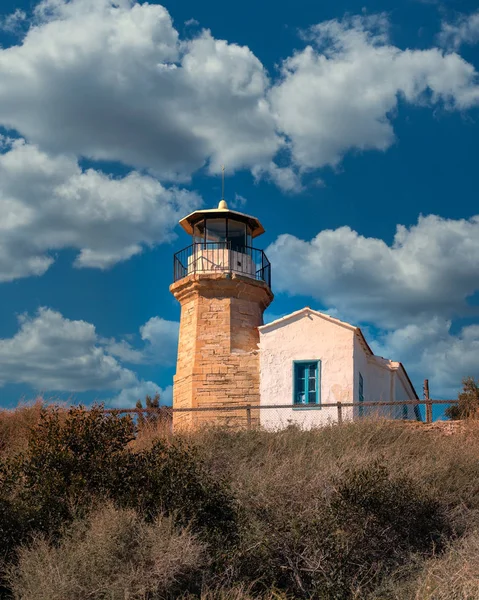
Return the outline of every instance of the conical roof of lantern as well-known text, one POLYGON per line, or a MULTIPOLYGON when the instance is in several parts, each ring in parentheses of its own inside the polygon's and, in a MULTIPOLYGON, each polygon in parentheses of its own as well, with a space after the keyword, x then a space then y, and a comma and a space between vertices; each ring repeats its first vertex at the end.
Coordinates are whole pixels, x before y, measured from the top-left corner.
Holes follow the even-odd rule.
POLYGON ((192 213, 180 220, 179 223, 182 227, 189 235, 193 235, 193 228, 196 223, 206 218, 210 219, 217 218, 230 218, 245 223, 251 228, 252 234, 252 239, 260 235, 265 231, 259 220, 255 217, 236 211, 229 209, 225 200, 224 199, 219 202, 218 208, 212 209, 199 210, 192 213))

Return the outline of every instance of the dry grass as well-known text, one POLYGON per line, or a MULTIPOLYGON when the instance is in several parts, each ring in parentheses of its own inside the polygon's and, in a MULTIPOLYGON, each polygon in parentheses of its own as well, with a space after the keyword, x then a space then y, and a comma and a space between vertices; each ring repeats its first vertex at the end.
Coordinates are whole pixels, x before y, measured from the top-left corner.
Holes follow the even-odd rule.
MULTIPOLYGON (((172 435, 168 426, 161 423, 143 425, 132 445, 134 451, 149 449, 157 438, 170 440, 179 437, 193 445, 209 471, 229 481, 244 519, 244 528, 241 541, 224 572, 207 581, 212 587, 193 597, 205 600, 285 600, 287 596, 271 590, 261 596, 262 584, 252 588, 249 583, 255 580, 255 564, 268 557, 261 554, 273 531, 291 531, 291 523, 311 523, 334 491, 335 482, 349 469, 365 467, 375 461, 385 465, 392 478, 404 476, 443 504, 458 537, 443 555, 427 559, 423 556, 413 556, 397 576, 391 573, 390 581, 383 581, 377 595, 364 592, 358 587, 357 594, 347 597, 405 600, 470 600, 479 598, 479 420, 464 421, 459 425, 430 426, 372 419, 308 431, 289 428, 275 433, 259 430, 245 431, 211 427, 193 433, 172 435), (250 569, 247 577, 243 568, 250 569)), ((108 555, 116 556, 111 531, 107 540, 95 533, 92 525, 87 531, 69 533, 58 550, 41 540, 32 548, 22 550, 20 566, 33 582, 30 595, 21 591, 22 571, 17 572, 16 593, 19 600, 101 597, 124 599, 121 590, 131 590, 130 599, 147 597, 137 583, 145 568, 155 574, 155 569, 140 552, 134 562, 140 566, 123 579, 116 571, 112 577, 95 562, 108 564, 108 555), (53 595, 65 585, 61 581, 73 582, 84 595, 53 595), (104 582, 115 595, 87 595, 87 583, 100 589, 104 582), (101 548, 101 553, 86 559, 88 544, 101 548), (55 575, 59 578, 54 586, 39 593, 55 575), (103 573, 102 579, 91 579, 87 571, 103 573)), ((15 453, 25 445, 29 430, 40 410, 29 407, 19 409, 17 417, 0 413, 0 435, 4 435, 10 453, 15 453)), ((187 558, 189 545, 198 549, 194 540, 175 533, 172 556, 176 565, 184 555, 174 551, 184 544, 187 558)), ((200 550, 195 559, 188 563, 187 570, 200 563, 200 550)), ((128 512, 133 523, 137 518, 128 512)))
POLYGON ((421 573, 417 587, 413 596, 415 600, 477 600, 479 596, 479 532, 475 531, 452 545, 447 553, 440 557, 428 562, 421 573))
POLYGON ((10 410, 0 410, 0 457, 12 456, 26 449, 30 432, 33 427, 39 422, 41 411, 45 406, 43 398, 38 398, 32 402, 21 404, 14 409, 10 410))
MULTIPOLYGON (((13 409, 6 409, 0 410, 0 458, 14 455, 26 450, 31 430, 39 423, 41 411, 57 408, 64 409, 66 414, 68 407, 65 403, 56 402, 52 399, 46 400, 40 397, 30 402, 23 402, 13 409)), ((140 426, 136 439, 131 446, 137 451, 150 449, 156 439, 169 439, 172 435, 172 425, 165 419, 160 419, 156 421, 147 421, 140 426)))
POLYGON ((137 451, 149 450, 158 438, 165 440, 171 439, 173 435, 171 422, 165 419, 160 419, 156 421, 146 421, 139 428, 136 438, 131 444, 133 449, 137 451))
MULTIPOLYGON (((252 587, 239 586, 228 589, 204 590, 200 595, 199 600, 289 600, 293 598, 278 591, 269 591, 260 595, 252 589, 252 587)), ((198 596, 184 595, 181 600, 198 600, 198 596)))
POLYGON ((388 465, 391 472, 407 475, 443 501, 455 512, 457 518, 465 514, 470 521, 472 513, 479 510, 479 423, 471 422, 455 435, 443 435, 441 430, 412 427, 404 423, 381 420, 373 420, 339 425, 333 425, 310 431, 300 431, 293 428, 273 433, 258 430, 249 432, 224 430, 220 428, 210 428, 189 436, 189 441, 197 447, 202 457, 213 471, 226 474, 238 496, 246 506, 276 503, 297 507, 310 504, 311 499, 323 493, 325 482, 341 474, 346 467, 361 466, 376 459, 388 465))
POLYGON ((179 531, 174 528, 172 520, 164 517, 158 519, 152 524, 143 523, 134 511, 116 509, 109 506, 98 512, 93 513, 86 523, 77 523, 64 537, 58 546, 51 544, 45 539, 39 537, 31 546, 20 549, 18 566, 11 568, 8 577, 16 600, 84 600, 88 598, 115 600, 140 600, 148 598, 169 588, 181 577, 200 567, 202 563, 203 548, 188 530, 179 531))

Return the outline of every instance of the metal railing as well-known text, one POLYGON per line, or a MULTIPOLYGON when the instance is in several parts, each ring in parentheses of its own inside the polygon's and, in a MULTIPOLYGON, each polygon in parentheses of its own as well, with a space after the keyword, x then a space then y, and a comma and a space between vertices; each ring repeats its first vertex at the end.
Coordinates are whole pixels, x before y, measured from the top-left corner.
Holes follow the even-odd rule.
POLYGON ((174 255, 173 276, 175 282, 191 274, 198 273, 232 272, 241 274, 266 283, 271 287, 271 265, 263 250, 247 246, 232 246, 230 242, 202 242, 193 244, 181 250, 174 255))
MULTIPOLYGON (((244 405, 216 406, 193 408, 176 408, 163 406, 157 409, 153 408, 146 409, 130 408, 110 408, 104 409, 104 413, 123 414, 157 414, 164 420, 172 420, 174 414, 194 414, 215 413, 213 423, 218 423, 218 413, 223 413, 226 421, 229 414, 235 413, 235 422, 248 429, 252 428, 254 423, 258 424, 261 411, 280 411, 289 409, 295 411, 304 409, 304 405, 292 404, 258 405, 245 404, 244 405)), ((386 407, 394 407, 402 412, 404 406, 413 406, 415 418, 406 418, 410 421, 423 421, 419 416, 419 406, 425 405, 425 423, 433 422, 432 411, 432 405, 444 405, 457 404, 459 400, 438 400, 426 399, 424 400, 381 401, 347 402, 324 403, 307 407, 306 412, 319 411, 330 408, 337 409, 330 416, 330 420, 339 424, 347 420, 352 420, 356 421, 376 416, 398 420, 403 420, 399 414, 392 416, 378 410, 368 412, 362 416, 357 413, 347 413, 345 409, 358 407, 380 409, 386 407)), ((207 423, 209 419, 203 417, 200 422, 207 423)))

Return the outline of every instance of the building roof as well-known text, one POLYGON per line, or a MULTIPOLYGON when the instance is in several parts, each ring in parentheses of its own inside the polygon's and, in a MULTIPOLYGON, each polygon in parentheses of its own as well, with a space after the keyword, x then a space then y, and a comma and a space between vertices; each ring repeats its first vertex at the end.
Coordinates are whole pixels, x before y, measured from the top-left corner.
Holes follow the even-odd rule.
POLYGON ((265 333, 273 327, 286 325, 290 321, 312 314, 337 325, 349 329, 354 332, 364 350, 378 365, 388 369, 402 372, 411 388, 416 398, 419 399, 416 391, 402 363, 383 358, 374 354, 366 340, 360 328, 340 320, 329 315, 313 309, 309 307, 304 308, 291 313, 259 327, 258 328, 261 333, 265 333))

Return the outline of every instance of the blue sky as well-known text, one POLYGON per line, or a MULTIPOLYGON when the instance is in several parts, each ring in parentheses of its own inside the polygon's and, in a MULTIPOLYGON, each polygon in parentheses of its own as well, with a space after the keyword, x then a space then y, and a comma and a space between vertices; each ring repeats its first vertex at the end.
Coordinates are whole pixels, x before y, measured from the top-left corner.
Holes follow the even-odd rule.
POLYGON ((126 0, 52 0, 21 2, 3 1, 0 19, 0 405, 9 406, 42 392, 46 397, 87 402, 102 400, 113 406, 130 406, 139 397, 159 390, 165 403, 171 396, 179 307, 169 292, 173 253, 190 242, 176 221, 195 208, 216 206, 221 194, 220 165, 226 163, 226 197, 231 205, 260 218, 267 232, 255 242, 271 259, 275 300, 267 312, 268 320, 309 305, 361 326, 376 353, 404 363, 419 392, 427 376, 433 397, 455 397, 463 376, 479 376, 479 215, 477 198, 479 134, 479 13, 474 2, 330 2, 262 2, 223 3, 182 1, 148 5, 126 0))

